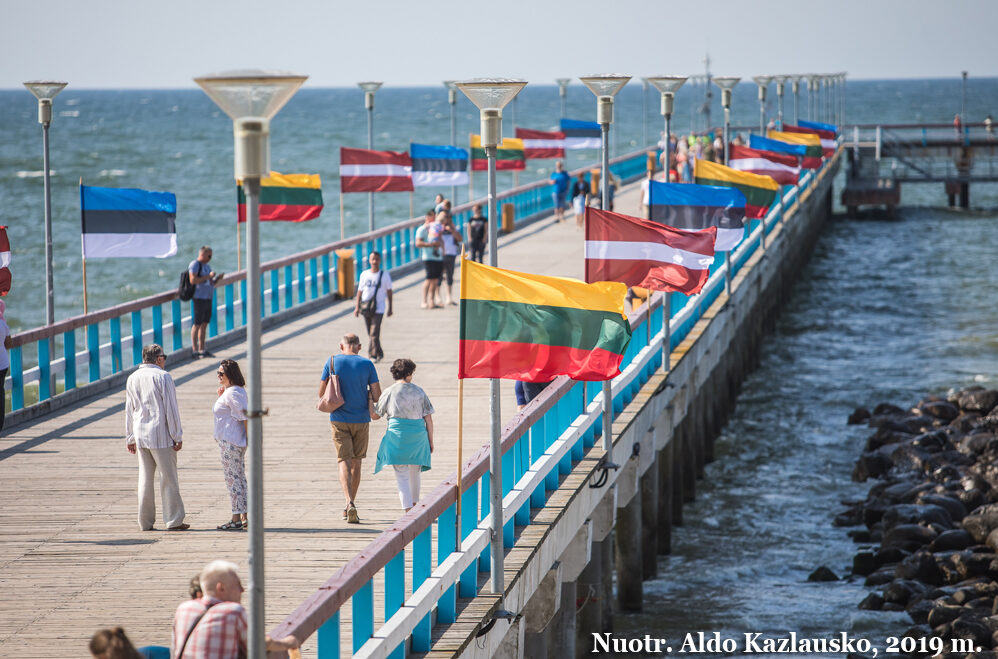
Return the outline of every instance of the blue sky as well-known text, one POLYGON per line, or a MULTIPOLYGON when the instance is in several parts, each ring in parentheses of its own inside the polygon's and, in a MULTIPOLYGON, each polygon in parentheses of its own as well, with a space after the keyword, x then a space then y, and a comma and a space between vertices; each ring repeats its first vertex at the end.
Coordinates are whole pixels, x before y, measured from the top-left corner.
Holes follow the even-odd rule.
POLYGON ((997 75, 993 30, 998 21, 998 3, 991 0, 837 0, 833 2, 766 0, 750 3, 714 0, 617 0, 608 16, 598 15, 606 0, 510 0, 490 4, 476 0, 299 1, 285 4, 261 1, 187 0, 154 3, 143 0, 53 0, 46 2, 0 0, 0 88, 17 88, 25 79, 60 78, 79 88, 191 88, 194 75, 236 68, 286 69, 310 75, 309 86, 350 86, 360 79, 378 79, 397 86, 438 85, 442 79, 494 75, 523 77, 535 84, 551 84, 556 77, 616 71, 633 75, 702 73, 704 55, 710 52, 714 74, 748 76, 759 74, 847 71, 852 79, 949 77, 966 68, 974 78, 997 75))

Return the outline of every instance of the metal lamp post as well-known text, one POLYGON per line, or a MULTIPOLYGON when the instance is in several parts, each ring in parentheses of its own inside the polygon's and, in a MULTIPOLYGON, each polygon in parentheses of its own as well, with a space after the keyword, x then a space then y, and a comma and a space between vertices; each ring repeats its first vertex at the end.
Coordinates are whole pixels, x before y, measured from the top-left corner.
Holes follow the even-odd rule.
POLYGON ((561 105, 561 118, 566 118, 567 114, 567 88, 571 80, 570 78, 557 78, 556 81, 559 86, 559 93, 561 105))
MULTIPOLYGON (((632 77, 625 74, 600 74, 580 77, 580 81, 597 97, 597 121, 601 127, 601 208, 609 211, 609 130, 613 120, 613 107, 614 97, 632 77)), ((611 382, 607 380, 602 383, 603 403, 602 438, 608 468, 613 465, 612 454, 613 447, 612 438, 612 423, 613 411, 611 382)))
POLYGON ((722 90, 722 106, 724 110, 724 126, 723 130, 724 152, 724 164, 727 165, 729 160, 729 142, 730 120, 730 109, 733 87, 740 81, 740 77, 714 77, 710 80, 722 90))
MULTIPOLYGON (((454 80, 446 80, 442 82, 448 90, 448 102, 450 106, 450 146, 456 146, 456 113, 457 95, 458 89, 454 80)), ((452 203, 456 204, 457 190, 457 186, 451 186, 451 197, 452 203)))
POLYGON ((645 147, 649 144, 648 139, 647 105, 648 92, 649 86, 649 78, 645 77, 642 77, 642 125, 643 147, 645 147))
POLYGON ((194 80, 205 92, 233 121, 235 143, 234 156, 235 179, 242 180, 247 202, 247 233, 246 252, 247 274, 247 381, 248 407, 246 411, 249 459, 248 481, 249 601, 248 656, 252 659, 261 659, 266 656, 264 620, 263 465, 262 453, 263 439, 262 416, 268 413, 262 406, 261 338, 261 295, 259 239, 259 202, 261 179, 269 175, 269 122, 306 80, 307 76, 285 72, 254 70, 241 70, 202 76, 194 80))
POLYGON ((968 71, 965 70, 961 72, 962 83, 961 90, 961 110, 960 115, 961 123, 965 122, 966 96, 966 90, 968 74, 968 71))
MULTIPOLYGON (((43 160, 44 228, 46 280, 46 321, 49 326, 54 323, 54 295, 51 202, 49 151, 49 129, 52 117, 52 100, 69 83, 58 81, 29 81, 22 84, 38 99, 38 121, 43 127, 43 160)), ((49 338, 50 357, 53 353, 54 339, 49 338)), ((50 388, 50 392, 54 395, 55 391, 50 388)))
MULTIPOLYGON (((481 144, 486 153, 488 168, 487 197, 488 201, 489 265, 497 268, 497 225, 496 166, 497 147, 502 141, 502 109, 527 85, 526 81, 506 78, 479 78, 457 82, 456 86, 480 109, 481 133, 481 144)), ((502 489, 502 477, 500 407, 499 379, 491 379, 490 384, 490 508, 492 528, 491 557, 491 591, 500 596, 504 591, 504 569, 502 489)))
POLYGON ((799 123, 799 99, 800 83, 803 78, 803 76, 799 74, 794 74, 790 76, 794 101, 794 124, 799 123))
POLYGON ((808 119, 813 121, 817 119, 817 89, 820 76, 816 74, 807 74, 808 102, 808 119))
MULTIPOLYGON (((661 113, 664 117, 665 127, 665 147, 664 152, 666 156, 665 175, 668 182, 671 163, 671 117, 674 107, 674 96, 676 92, 687 80, 687 76, 675 75, 650 76, 647 80, 661 93, 661 113)), ((669 292, 665 292, 663 299, 663 371, 668 372, 670 368, 669 356, 671 352, 670 347, 671 341, 670 330, 671 296, 669 292)), ((649 186, 649 220, 651 212, 650 196, 651 189, 649 186)))
MULTIPOLYGON (((785 83, 790 79, 790 76, 781 74, 773 76, 773 80, 776 85, 778 107, 777 124, 782 131, 784 120, 783 107, 785 87, 785 83)), ((762 136, 766 136, 764 132, 762 136)))
POLYGON ((760 107, 760 135, 765 137, 765 108, 768 84, 773 80, 773 76, 759 75, 761 76, 754 76, 753 81, 758 85, 758 96, 760 107))
MULTIPOLYGON (((376 81, 364 81, 357 84, 364 92, 365 105, 368 115, 368 149, 373 151, 373 127, 374 97, 376 92, 383 83, 376 81)), ((375 228, 374 211, 374 193, 369 191, 369 231, 373 232, 375 228)))
POLYGON ((843 72, 839 73, 842 84, 841 89, 840 102, 839 125, 845 124, 846 114, 846 90, 847 72, 843 72))

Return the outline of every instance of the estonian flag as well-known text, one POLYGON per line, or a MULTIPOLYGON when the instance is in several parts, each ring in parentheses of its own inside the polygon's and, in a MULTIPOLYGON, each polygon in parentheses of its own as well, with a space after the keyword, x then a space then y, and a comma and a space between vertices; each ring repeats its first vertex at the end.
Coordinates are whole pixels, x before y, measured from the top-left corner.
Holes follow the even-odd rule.
POLYGON ((601 148, 601 131, 600 124, 593 122, 568 119, 561 119, 560 124, 561 131, 565 136, 565 149, 573 150, 582 149, 597 149, 601 148))
POLYGON ((731 251, 741 240, 744 234, 744 219, 746 212, 746 196, 736 188, 691 184, 682 184, 651 181, 649 187, 650 219, 674 228, 697 231, 712 227, 718 227, 714 249, 717 253, 731 251))
POLYGON ((148 257, 165 258, 177 254, 176 221, 176 198, 173 193, 148 191, 137 189, 121 189, 86 186, 80 185, 83 246, 83 258, 148 257))
POLYGON ((412 143, 410 147, 410 155, 412 163, 412 186, 451 186, 464 185, 469 182, 468 167, 468 151, 455 146, 444 146, 428 145, 412 143))

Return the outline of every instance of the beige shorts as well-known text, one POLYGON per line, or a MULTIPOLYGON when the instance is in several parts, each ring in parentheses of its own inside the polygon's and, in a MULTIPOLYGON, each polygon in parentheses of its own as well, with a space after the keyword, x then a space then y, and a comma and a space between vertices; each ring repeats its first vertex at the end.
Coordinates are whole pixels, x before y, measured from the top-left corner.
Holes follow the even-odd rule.
POLYGON ((331 421, 332 437, 336 449, 338 461, 342 461, 354 459, 361 459, 366 457, 369 439, 369 423, 351 423, 331 421))

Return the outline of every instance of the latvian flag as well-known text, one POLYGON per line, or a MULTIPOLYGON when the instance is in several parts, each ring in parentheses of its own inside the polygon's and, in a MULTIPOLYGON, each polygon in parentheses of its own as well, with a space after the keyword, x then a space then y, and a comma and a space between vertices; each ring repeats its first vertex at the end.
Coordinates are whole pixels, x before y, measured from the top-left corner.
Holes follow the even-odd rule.
POLYGON ((411 174, 412 166, 410 155, 405 152, 379 151, 341 147, 340 173, 341 193, 376 192, 397 192, 414 190, 411 174))
POLYGON ((807 133, 783 132, 771 130, 767 132, 767 137, 774 140, 781 141, 792 144, 803 145, 805 150, 801 165, 806 169, 820 169, 822 162, 823 151, 821 143, 821 138, 815 134, 807 133))
POLYGON ((696 231, 716 226, 717 234, 714 248, 716 252, 731 251, 743 238, 746 199, 743 193, 734 188, 703 185, 670 183, 651 181, 649 187, 650 220, 672 227, 696 231))
POLYGON ((176 198, 173 193, 149 191, 138 189, 120 189, 85 186, 80 185, 83 247, 83 258, 148 257, 164 258, 177 254, 176 219, 176 198))
MULTIPOLYGON (((523 140, 516 138, 504 138, 497 148, 496 161, 496 169, 508 171, 513 170, 526 170, 526 164, 523 140)), ((470 139, 472 171, 486 171, 488 168, 485 148, 481 146, 480 135, 472 135, 470 139)))
POLYGON ((803 124, 808 122, 802 122, 800 126, 788 125, 784 125, 782 130, 787 133, 810 134, 817 135, 820 139, 823 157, 829 157, 834 155, 836 145, 835 134, 834 130, 830 131, 824 129, 812 128, 803 124))
POLYGON ((9 268, 11 261, 11 253, 6 226, 0 226, 0 296, 4 296, 10 291, 11 285, 11 273, 9 268))
POLYGON ((601 129, 599 124, 595 122, 582 121, 569 119, 561 119, 560 124, 561 131, 565 136, 565 148, 570 150, 585 149, 597 149, 601 148, 601 129))
MULTIPOLYGON (((291 174, 285 175, 271 171, 270 176, 262 179, 259 203, 260 221, 282 221, 301 222, 315 219, 320 215, 324 205, 321 190, 321 179, 319 175, 301 174, 291 174)), ((240 183, 237 187, 237 221, 243 224, 246 220, 245 193, 240 183)))
POLYGON ((526 159, 533 159, 560 158, 565 156, 565 134, 561 132, 551 132, 527 129, 516 127, 516 137, 523 140, 526 159))
POLYGON ((414 187, 429 186, 452 186, 463 185, 469 183, 468 166, 468 151, 455 146, 436 146, 411 143, 410 148, 410 154, 412 165, 412 183, 414 187))
POLYGON ((769 151, 759 150, 737 145, 731 145, 728 166, 733 169, 771 177, 778 183, 782 185, 795 185, 799 179, 800 169, 799 162, 796 156, 769 151))
POLYGON ((647 220, 593 208, 586 207, 585 281, 614 281, 658 291, 677 292, 691 295, 699 292, 709 277, 709 268, 713 260, 717 228, 711 227, 698 231, 682 230, 647 220))

